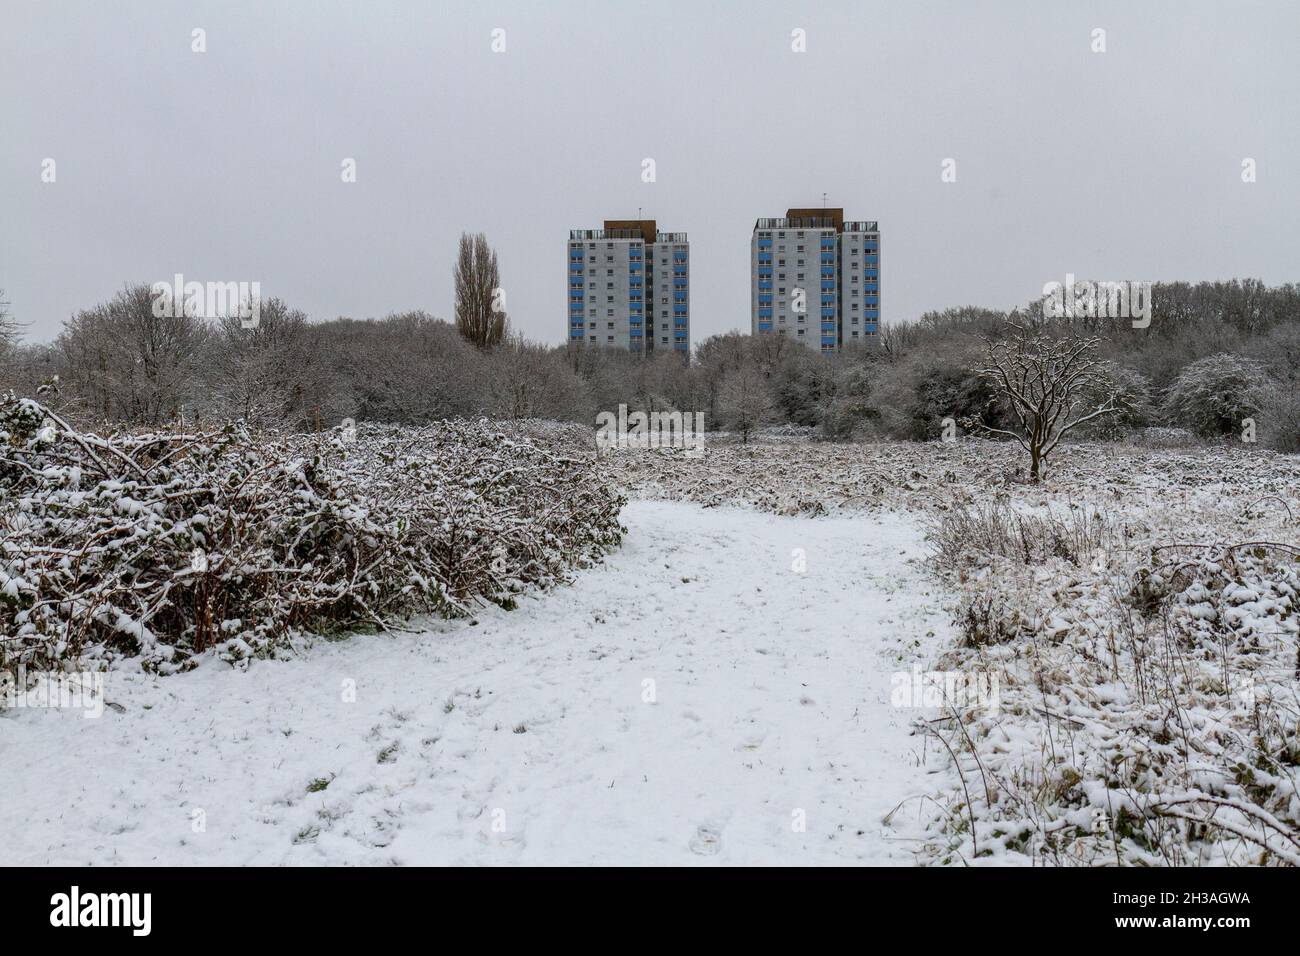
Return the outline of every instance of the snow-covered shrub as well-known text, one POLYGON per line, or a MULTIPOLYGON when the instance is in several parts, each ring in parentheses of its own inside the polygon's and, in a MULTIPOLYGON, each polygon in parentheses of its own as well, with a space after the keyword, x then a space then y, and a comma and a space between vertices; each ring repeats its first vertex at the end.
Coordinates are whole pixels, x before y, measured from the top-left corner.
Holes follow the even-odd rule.
POLYGON ((0 669, 85 664, 131 654, 161 673, 179 669, 192 654, 215 648, 229 660, 279 652, 303 634, 363 626, 382 627, 394 616, 423 611, 455 616, 486 600, 508 605, 520 589, 559 582, 569 569, 594 561, 622 538, 617 518, 623 502, 590 461, 562 457, 482 423, 446 423, 418 428, 378 427, 322 436, 256 436, 233 424, 213 432, 96 435, 78 432, 47 407, 11 395, 0 398, 0 669))
POLYGON ((1105 362, 1102 371, 1110 389, 1118 398, 1116 412, 1096 419, 1083 425, 1078 429, 1077 437, 1083 439, 1115 440, 1126 436, 1135 430, 1144 428, 1154 420, 1156 414, 1149 380, 1141 372, 1114 362, 1105 362))
POLYGON ((966 570, 961 572, 951 552, 941 561, 948 574, 965 578, 958 618, 966 644, 940 659, 939 668, 975 667, 1000 674, 1000 712, 958 711, 925 729, 943 737, 965 785, 953 794, 928 858, 951 863, 992 856, 1057 865, 1300 865, 1300 702, 1296 690, 1300 628, 1300 547, 1285 543, 1130 546, 1114 539, 1082 567, 1065 555, 1022 564, 995 560, 1006 553, 1003 536, 964 535, 966 570), (986 623, 971 636, 966 619, 986 623))
POLYGON ((1259 424, 1260 440, 1268 446, 1278 451, 1291 454, 1300 453, 1300 382, 1275 383, 1265 391, 1260 403, 1259 424))
POLYGON ((1165 397, 1164 412, 1169 421, 1207 437, 1240 433, 1243 419, 1257 415, 1267 380, 1266 374, 1258 363, 1229 353, 1219 353, 1194 362, 1183 369, 1165 397))

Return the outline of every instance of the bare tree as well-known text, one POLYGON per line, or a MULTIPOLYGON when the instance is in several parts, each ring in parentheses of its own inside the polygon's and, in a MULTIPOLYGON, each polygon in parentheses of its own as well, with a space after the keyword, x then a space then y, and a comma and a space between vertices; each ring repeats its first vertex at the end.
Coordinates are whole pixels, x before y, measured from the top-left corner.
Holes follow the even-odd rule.
POLYGON ((482 233, 471 235, 463 233, 460 239, 457 265, 454 269, 456 326, 464 337, 481 349, 499 344, 506 335, 507 317, 503 306, 497 257, 482 233))
POLYGON ((1010 436, 1030 454, 1030 480, 1039 482, 1043 463, 1067 432, 1085 423, 1120 410, 1119 396, 1098 355, 1100 341, 1095 337, 1057 336, 1044 329, 1032 329, 1008 322, 1010 334, 1001 338, 986 337, 984 363, 978 373, 995 387, 995 400, 1007 407, 1012 428, 999 428, 977 419, 966 420, 974 430, 1010 436))
POLYGON ((8 310, 9 302, 4 299, 4 290, 0 288, 0 370, 4 370, 8 364, 11 357, 17 348, 19 337, 18 325, 8 310))
POLYGON ((728 375, 723 381, 718 397, 718 411, 722 424, 729 429, 741 433, 742 443, 746 443, 752 431, 771 420, 775 405, 768 382, 761 369, 751 361, 746 361, 728 375))
POLYGON ((492 417, 513 419, 542 418, 580 420, 587 417, 591 401, 590 393, 582 379, 569 365, 566 351, 528 342, 518 335, 511 335, 492 353, 490 370, 485 385, 489 401, 488 410, 492 417))
POLYGON ((95 419, 160 426, 182 415, 184 406, 203 397, 200 382, 211 337, 210 327, 203 319, 187 314, 184 309, 158 310, 165 314, 155 314, 155 297, 148 285, 129 286, 109 302, 81 312, 67 321, 56 343, 63 356, 69 386, 79 405, 95 419))
POLYGON ((213 410, 258 425, 278 423, 290 420, 294 410, 294 399, 307 359, 301 346, 305 336, 308 318, 301 311, 291 309, 280 299, 273 297, 260 305, 260 320, 254 328, 245 328, 239 316, 224 317, 216 321, 215 341, 207 373, 213 410))

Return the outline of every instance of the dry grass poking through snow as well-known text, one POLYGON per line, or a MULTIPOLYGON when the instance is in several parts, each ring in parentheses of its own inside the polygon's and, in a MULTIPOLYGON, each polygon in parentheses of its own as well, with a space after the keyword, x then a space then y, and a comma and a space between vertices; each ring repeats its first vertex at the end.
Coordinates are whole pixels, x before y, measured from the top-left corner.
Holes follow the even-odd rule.
POLYGON ((1000 708, 971 708, 921 725, 951 748, 963 783, 949 795, 921 859, 953 865, 984 860, 1055 865, 1300 865, 1300 498, 1300 460, 1245 445, 1163 450, 1111 444, 1084 444, 1060 448, 1042 485, 1024 484, 1022 453, 1005 443, 964 441, 952 444, 835 445, 811 443, 712 444, 703 460, 666 452, 617 456, 614 465, 634 494, 798 513, 884 508, 917 512, 931 525, 935 572, 953 588, 961 643, 931 665, 934 670, 991 671, 999 677, 1000 708))

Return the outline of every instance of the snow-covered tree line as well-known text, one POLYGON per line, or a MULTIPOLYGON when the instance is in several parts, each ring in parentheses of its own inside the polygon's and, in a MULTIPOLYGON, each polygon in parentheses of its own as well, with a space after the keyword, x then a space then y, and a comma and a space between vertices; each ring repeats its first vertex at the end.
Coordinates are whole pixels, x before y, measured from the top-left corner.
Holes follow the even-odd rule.
POLYGON ((760 425, 788 423, 816 428, 827 438, 866 437, 934 439, 948 418, 1005 428, 1012 414, 983 373, 987 338, 1006 334, 1009 323, 1046 325, 1059 335, 1093 337, 1115 387, 1126 396, 1121 410, 1078 431, 1093 438, 1121 435, 1138 426, 1170 425, 1207 437, 1238 435, 1243 418, 1256 420, 1261 441, 1289 451, 1300 447, 1300 287, 1247 281, 1154 284, 1149 328, 1114 319, 1047 319, 1039 301, 1010 313, 971 307, 924 314, 918 321, 886 325, 878 347, 856 347, 827 358, 785 337, 727 333, 700 341, 689 363, 674 353, 643 358, 618 350, 550 347, 511 336, 491 347, 477 348, 450 324, 418 311, 377 319, 314 321, 277 298, 263 303, 258 328, 191 318, 157 319, 151 313, 148 287, 137 286, 70 318, 53 344, 17 343, 15 317, 0 322, 0 386, 29 396, 40 383, 58 374, 61 392, 50 401, 76 422, 158 426, 175 421, 214 423, 233 418, 253 425, 315 431, 343 420, 420 423, 447 418, 548 418, 593 423, 596 413, 618 407, 705 412, 708 426, 744 432, 760 425))

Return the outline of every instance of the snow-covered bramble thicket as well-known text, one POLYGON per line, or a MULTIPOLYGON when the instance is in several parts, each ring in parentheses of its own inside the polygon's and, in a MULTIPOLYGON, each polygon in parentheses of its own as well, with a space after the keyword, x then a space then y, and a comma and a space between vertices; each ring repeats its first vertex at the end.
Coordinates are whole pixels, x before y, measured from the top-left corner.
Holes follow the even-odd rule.
POLYGON ((211 650, 232 661, 281 652, 303 635, 359 627, 384 627, 395 617, 423 611, 457 616, 483 600, 509 606, 516 592, 561 581, 570 569, 590 564, 622 539, 618 516, 624 502, 592 461, 563 457, 486 423, 443 423, 420 428, 368 427, 325 435, 258 436, 233 423, 213 432, 93 435, 79 432, 38 401, 0 395, 0 669, 101 665, 116 657, 138 655, 145 667, 165 673, 184 668, 194 654, 211 650))

